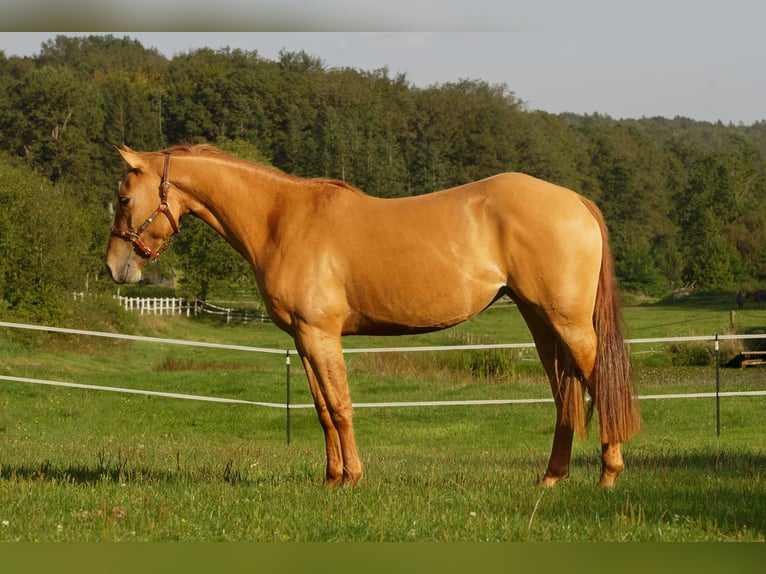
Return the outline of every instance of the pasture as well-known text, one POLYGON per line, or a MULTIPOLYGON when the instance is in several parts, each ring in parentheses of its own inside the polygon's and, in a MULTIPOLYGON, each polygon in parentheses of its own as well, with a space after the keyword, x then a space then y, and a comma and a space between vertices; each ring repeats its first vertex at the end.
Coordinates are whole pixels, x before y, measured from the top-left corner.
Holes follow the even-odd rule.
MULTIPOLYGON (((626 470, 612 491, 599 489, 600 451, 595 431, 574 446, 572 476, 552 490, 535 487, 545 470, 554 420, 553 404, 375 408, 357 408, 354 419, 366 475, 359 485, 349 488, 324 487, 324 441, 313 409, 291 411, 291 445, 285 445, 285 411, 244 404, 223 404, 0 381, 0 541, 763 541, 766 537, 766 396, 726 397, 721 404, 722 435, 716 436, 714 400, 707 398, 641 400, 644 430, 625 447, 626 470)), ((14 376, 268 402, 285 402, 284 356, 4 330, 0 331, 0 374, 14 376)), ((548 398, 551 391, 533 352, 460 352, 347 355, 352 397, 355 403, 474 399, 548 398)), ((697 344, 636 346, 632 350, 639 395, 714 391, 716 373, 697 344)), ((626 308, 629 338, 722 333, 731 330, 728 298, 626 308)), ((400 338, 348 338, 348 347, 513 342, 531 340, 514 306, 497 305, 468 323, 440 333, 400 338)), ((181 318, 136 318, 133 330, 143 335, 288 349, 291 341, 270 324, 227 326, 181 318)), ((722 369, 721 390, 764 390, 763 369, 722 369)), ((746 308, 734 316, 737 329, 753 333, 766 327, 766 309, 746 308)), ((312 402, 298 361, 292 361, 292 403, 312 402)))

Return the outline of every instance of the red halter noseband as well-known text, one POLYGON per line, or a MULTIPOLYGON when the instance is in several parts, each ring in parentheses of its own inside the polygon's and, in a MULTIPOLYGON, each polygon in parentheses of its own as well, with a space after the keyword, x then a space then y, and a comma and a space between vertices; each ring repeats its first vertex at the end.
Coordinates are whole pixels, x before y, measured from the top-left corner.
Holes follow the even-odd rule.
POLYGON ((136 231, 128 230, 120 230, 112 225, 111 234, 127 240, 131 242, 146 256, 156 261, 163 252, 168 249, 179 233, 180 235, 180 229, 168 206, 167 199, 169 187, 168 175, 168 171, 170 160, 170 154, 166 152, 162 181, 160 188, 160 204, 141 226, 136 231), (163 243, 156 252, 148 247, 141 238, 142 233, 146 230, 159 213, 164 213, 173 229, 173 233, 164 239, 163 243))

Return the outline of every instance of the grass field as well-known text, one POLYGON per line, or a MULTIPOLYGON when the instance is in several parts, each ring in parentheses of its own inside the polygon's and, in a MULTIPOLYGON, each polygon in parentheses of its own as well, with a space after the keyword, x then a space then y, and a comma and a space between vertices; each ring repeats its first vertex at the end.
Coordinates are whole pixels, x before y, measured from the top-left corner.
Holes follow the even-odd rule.
MULTIPOLYGON (((627 469, 612 492, 596 488, 601 465, 596 434, 574 445, 572 476, 552 491, 535 487, 547 464, 554 416, 551 404, 356 409, 355 424, 367 476, 356 488, 324 488, 324 445, 313 410, 292 410, 290 446, 285 445, 285 410, 237 404, 222 404, 0 381, 0 541, 764 541, 766 534, 766 397, 726 397, 721 404, 721 435, 717 436, 713 399, 666 399, 641 401, 645 430, 625 447, 627 469)), ((284 356, 4 330, 0 331, 0 374, 4 375, 269 402, 285 401, 284 356)), ((548 397, 551 393, 533 353, 445 352, 347 356, 354 402, 548 397)), ((766 331, 766 309, 747 308, 731 316, 728 297, 626 308, 628 337, 691 335, 766 331)), ((714 391, 715 372, 704 344, 642 345, 633 348, 638 391, 641 395, 714 391)), ((458 328, 435 334, 395 339, 351 338, 345 343, 354 347, 530 341, 514 307, 496 307, 458 328)), ((135 321, 134 332, 146 335, 286 349, 290 340, 271 325, 221 326, 199 320, 146 318, 135 321)), ((763 390, 766 386, 762 369, 722 369, 721 390, 763 390)), ((311 402, 299 361, 292 361, 292 402, 311 402)))

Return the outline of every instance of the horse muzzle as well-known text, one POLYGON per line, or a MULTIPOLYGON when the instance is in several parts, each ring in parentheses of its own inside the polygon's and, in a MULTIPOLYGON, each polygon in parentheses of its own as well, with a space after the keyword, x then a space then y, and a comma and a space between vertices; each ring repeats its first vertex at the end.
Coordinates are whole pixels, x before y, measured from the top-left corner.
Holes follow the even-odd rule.
POLYGON ((146 260, 135 256, 131 253, 127 253, 120 257, 115 257, 111 255, 107 254, 105 265, 108 273, 113 282, 120 284, 127 284, 136 283, 140 281, 142 277, 141 267, 146 260))

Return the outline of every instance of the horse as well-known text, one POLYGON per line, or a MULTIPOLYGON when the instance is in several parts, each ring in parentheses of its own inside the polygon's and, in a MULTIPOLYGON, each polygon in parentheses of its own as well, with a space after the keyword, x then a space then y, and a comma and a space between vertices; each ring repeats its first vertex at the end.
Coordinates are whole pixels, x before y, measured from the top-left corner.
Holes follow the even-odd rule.
POLYGON ((303 178, 232 157, 208 145, 178 146, 150 153, 115 148, 128 167, 121 183, 105 260, 110 278, 118 284, 138 282, 145 262, 157 259, 179 234, 181 218, 189 213, 208 224, 248 261, 271 320, 292 337, 304 367, 326 443, 326 484, 356 484, 364 475, 352 422, 353 411, 342 350, 342 337, 350 335, 396 335, 437 331, 470 319, 504 295, 513 299, 529 328, 553 393, 556 415, 551 454, 540 485, 549 488, 568 476, 574 435, 585 437, 594 409, 598 412, 602 463, 599 485, 610 488, 624 468, 621 445, 637 433, 641 424, 631 380, 629 353, 623 338, 620 303, 606 225, 598 206, 576 192, 521 173, 504 173, 448 189, 406 198, 375 198, 339 180, 303 178))

